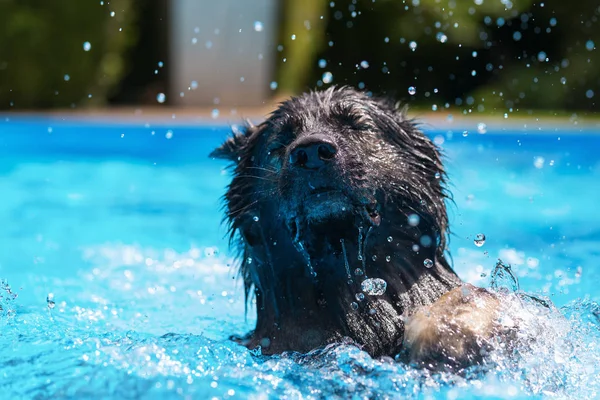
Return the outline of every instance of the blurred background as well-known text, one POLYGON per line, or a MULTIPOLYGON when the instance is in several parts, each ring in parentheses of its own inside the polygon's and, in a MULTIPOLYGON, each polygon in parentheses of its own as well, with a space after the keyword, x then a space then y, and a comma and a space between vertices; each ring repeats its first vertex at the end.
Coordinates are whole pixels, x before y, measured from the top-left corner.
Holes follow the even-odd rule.
POLYGON ((346 84, 380 94, 390 94, 420 110, 439 112, 450 109, 463 113, 564 115, 586 115, 595 111, 600 92, 600 3, 596 0, 561 1, 505 0, 225 0, 104 0, 0 0, 0 110, 88 109, 109 106, 199 107, 209 109, 214 117, 240 107, 266 106, 285 96, 314 88, 346 84))

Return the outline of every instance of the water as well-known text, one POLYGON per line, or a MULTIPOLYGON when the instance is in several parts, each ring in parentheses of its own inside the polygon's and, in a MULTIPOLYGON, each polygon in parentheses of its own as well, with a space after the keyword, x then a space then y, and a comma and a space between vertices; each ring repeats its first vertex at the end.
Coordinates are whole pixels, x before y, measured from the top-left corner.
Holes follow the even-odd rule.
POLYGON ((268 398, 371 397, 406 398, 518 398, 523 397, 594 398, 600 393, 600 292, 596 286, 600 279, 600 214, 597 210, 600 176, 600 130, 567 131, 563 129, 496 131, 489 123, 485 135, 461 135, 466 128, 428 131, 445 150, 456 205, 450 205, 453 265, 464 280, 488 287, 498 258, 511 265, 511 274, 502 273, 493 286, 511 294, 515 287, 510 276, 517 277, 520 291, 512 295, 507 323, 518 317, 527 328, 513 359, 495 353, 496 369, 487 372, 471 371, 467 377, 418 370, 386 359, 376 361, 355 347, 342 343, 308 355, 291 354, 267 358, 227 340, 230 334, 243 334, 254 326, 254 311, 252 303, 245 318, 242 286, 237 277, 221 221, 220 198, 228 181, 224 163, 206 158, 211 149, 219 144, 228 130, 222 126, 167 125, 47 119, 1 119, 0 126, 0 280, 0 390, 5 398, 268 398), (557 308, 548 308, 521 293, 550 298, 557 308), (486 242, 479 247, 474 241, 484 232, 486 242), (532 345, 527 335, 540 338, 532 345))

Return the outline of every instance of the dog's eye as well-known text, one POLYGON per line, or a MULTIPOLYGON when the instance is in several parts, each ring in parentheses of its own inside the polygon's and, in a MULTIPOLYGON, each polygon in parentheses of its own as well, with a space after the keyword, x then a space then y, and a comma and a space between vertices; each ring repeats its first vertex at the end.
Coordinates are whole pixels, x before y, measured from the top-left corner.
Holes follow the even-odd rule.
POLYGON ((274 143, 267 148, 267 155, 271 158, 276 157, 280 157, 285 151, 286 147, 284 144, 280 143, 274 143))
POLYGON ((362 118, 354 116, 352 119, 347 121, 347 126, 349 126, 353 131, 360 132, 368 131, 372 130, 372 125, 370 121, 365 118, 362 118))
POLYGON ((261 241, 260 233, 259 232, 258 233, 256 228, 253 228, 253 225, 250 225, 250 228, 242 229, 241 232, 242 236, 244 240, 250 247, 254 247, 259 245, 261 241))
POLYGON ((353 107, 346 107, 334 111, 334 115, 335 117, 343 127, 348 128, 352 130, 357 132, 371 130, 372 126, 372 121, 364 111, 353 107))

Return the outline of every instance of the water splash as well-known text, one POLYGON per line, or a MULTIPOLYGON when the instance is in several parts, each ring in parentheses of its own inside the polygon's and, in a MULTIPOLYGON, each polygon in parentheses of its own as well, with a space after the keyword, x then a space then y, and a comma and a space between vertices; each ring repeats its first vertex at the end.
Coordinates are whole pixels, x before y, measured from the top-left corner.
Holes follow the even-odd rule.
MULTIPOLYGON (((130 247, 112 247, 88 250, 85 259, 98 271, 83 276, 70 287, 66 281, 53 286, 56 297, 75 299, 83 286, 90 293, 103 298, 89 304, 80 299, 65 308, 58 301, 52 319, 44 312, 17 313, 3 328, 0 343, 11 351, 0 351, 0 362, 13 383, 4 394, 7 398, 44 397, 60 393, 68 397, 115 397, 124 392, 133 397, 158 398, 205 397, 206 393, 218 397, 267 398, 314 396, 321 398, 343 398, 349 391, 362 398, 502 398, 549 397, 579 399, 597 397, 600 387, 597 377, 600 372, 600 305, 590 301, 578 301, 560 309, 545 306, 515 293, 507 294, 507 306, 513 318, 521 318, 524 332, 519 336, 511 358, 501 351, 490 355, 495 367, 484 370, 473 367, 460 376, 444 372, 433 372, 394 362, 390 358, 374 359, 351 343, 342 342, 306 354, 290 353, 269 357, 224 339, 228 334, 243 330, 243 300, 230 304, 221 293, 231 281, 225 261, 199 250, 186 253, 165 252, 164 256, 130 247), (125 309, 112 317, 110 312, 113 304, 123 304, 125 309), (182 297, 197 305, 181 311, 182 297), (205 334, 194 335, 167 333, 195 330, 205 334), (169 283, 177 286, 177 292, 168 290, 169 283), (149 286, 157 289, 155 295, 147 291, 149 286), (134 297, 140 301, 129 306, 134 297)), ((9 293, 13 310, 14 293, 2 282, 2 307, 6 310, 5 293, 9 293)), ((361 308, 356 300, 349 306, 354 310, 361 308)))
POLYGON ((18 296, 17 294, 13 292, 10 286, 6 280, 0 278, 0 317, 9 317, 15 315, 15 303, 18 296))
POLYGON ((517 292, 519 289, 519 284, 517 279, 513 273, 510 264, 504 264, 502 260, 499 258, 491 274, 491 278, 490 287, 494 290, 505 293, 510 292, 517 292))

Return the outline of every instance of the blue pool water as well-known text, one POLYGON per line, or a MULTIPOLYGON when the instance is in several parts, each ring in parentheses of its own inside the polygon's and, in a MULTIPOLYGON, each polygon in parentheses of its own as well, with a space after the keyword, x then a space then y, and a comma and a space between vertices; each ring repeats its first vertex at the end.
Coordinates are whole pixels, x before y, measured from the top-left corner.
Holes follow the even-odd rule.
POLYGON ((225 339, 232 333, 243 333, 254 327, 253 309, 245 319, 242 284, 236 280, 221 221, 220 198, 229 179, 223 162, 210 160, 207 155, 227 135, 228 127, 47 119, 3 118, 0 122, 0 280, 0 392, 3 398, 338 398, 514 398, 527 397, 590 398, 600 395, 600 269, 597 265, 600 254, 600 128, 565 127, 490 129, 485 135, 448 123, 443 128, 426 126, 427 133, 444 149, 456 205, 450 205, 452 236, 451 247, 455 268, 463 279, 481 286, 489 286, 490 272, 498 258, 511 265, 524 292, 549 297, 559 309, 543 313, 530 304, 530 331, 540 339, 538 344, 523 350, 518 362, 499 358, 497 369, 467 378, 449 375, 435 375, 383 360, 374 360, 356 348, 342 344, 314 354, 263 358, 225 339), (478 248, 473 241, 478 232, 486 235, 486 243, 478 248))

